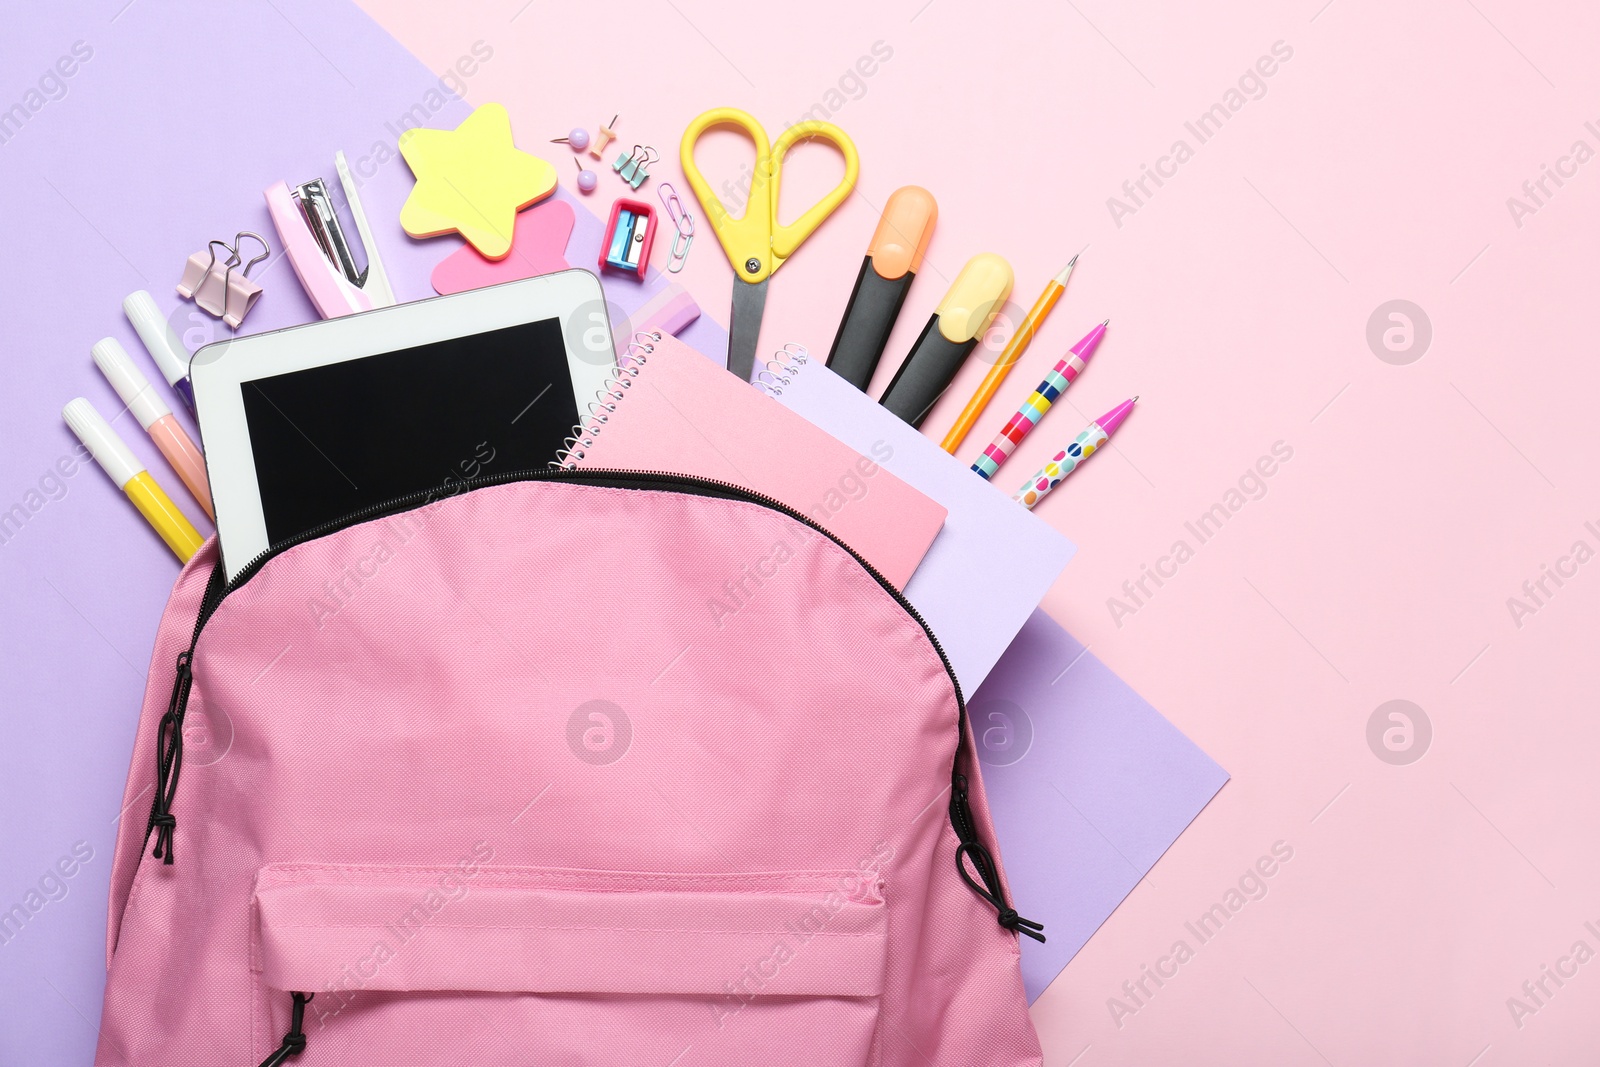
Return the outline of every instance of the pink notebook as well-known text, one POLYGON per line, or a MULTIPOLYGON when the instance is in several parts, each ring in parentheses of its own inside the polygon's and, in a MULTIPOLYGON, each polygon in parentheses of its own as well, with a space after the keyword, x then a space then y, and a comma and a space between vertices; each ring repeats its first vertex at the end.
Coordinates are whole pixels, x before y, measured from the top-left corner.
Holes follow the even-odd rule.
POLYGON ((946 509, 883 468, 895 447, 885 440, 873 443, 866 454, 858 453, 770 397, 669 335, 656 343, 603 425, 593 415, 585 421, 587 443, 572 466, 659 471, 723 481, 769 496, 811 518, 870 562, 897 588, 904 588, 945 522, 946 509))

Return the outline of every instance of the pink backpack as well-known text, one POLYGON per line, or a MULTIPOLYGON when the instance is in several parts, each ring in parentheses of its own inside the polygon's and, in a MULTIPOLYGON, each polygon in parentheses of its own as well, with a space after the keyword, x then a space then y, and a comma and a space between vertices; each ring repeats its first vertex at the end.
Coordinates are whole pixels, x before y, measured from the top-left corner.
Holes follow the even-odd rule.
POLYGON ((105 1067, 514 1065, 904 1067, 1040 1064, 1020 979, 1017 932, 1041 936, 1009 906, 960 693, 939 646, 907 601, 852 552, 782 505, 730 486, 675 476, 580 470, 483 477, 438 500, 418 496, 327 526, 263 555, 225 584, 213 542, 182 572, 160 625, 111 878, 106 999, 96 1063, 105 1067))

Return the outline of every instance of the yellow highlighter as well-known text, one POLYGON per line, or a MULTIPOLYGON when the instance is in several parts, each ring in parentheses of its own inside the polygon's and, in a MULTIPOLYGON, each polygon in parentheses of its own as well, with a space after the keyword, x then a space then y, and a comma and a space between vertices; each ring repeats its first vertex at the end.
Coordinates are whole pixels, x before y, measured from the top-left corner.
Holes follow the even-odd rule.
POLYGON ((989 252, 970 258, 953 283, 880 399, 880 403, 911 426, 919 426, 975 347, 1010 294, 1013 282, 1013 271, 1005 259, 989 252))
POLYGON ((80 441, 182 562, 187 562, 202 546, 203 538, 149 474, 108 423, 86 398, 75 398, 63 408, 63 417, 80 441))

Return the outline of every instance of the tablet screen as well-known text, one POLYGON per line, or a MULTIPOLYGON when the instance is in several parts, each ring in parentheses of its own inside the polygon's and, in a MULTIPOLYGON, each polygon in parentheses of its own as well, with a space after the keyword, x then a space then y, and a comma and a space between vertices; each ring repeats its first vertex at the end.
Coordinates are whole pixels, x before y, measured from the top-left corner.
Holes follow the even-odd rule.
POLYGON ((435 490, 444 497, 463 479, 525 469, 546 469, 579 419, 561 324, 552 318, 243 382, 240 389, 269 542, 274 545, 320 525, 409 494, 435 490))

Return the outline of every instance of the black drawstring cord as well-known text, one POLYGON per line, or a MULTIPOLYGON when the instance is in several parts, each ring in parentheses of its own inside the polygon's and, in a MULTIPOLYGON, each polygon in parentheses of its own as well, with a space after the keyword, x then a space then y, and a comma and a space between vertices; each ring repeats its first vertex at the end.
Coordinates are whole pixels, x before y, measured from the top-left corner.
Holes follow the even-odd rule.
POLYGON ((956 860, 961 877, 974 892, 995 906, 999 924, 1006 929, 1031 937, 1040 942, 1046 942, 1042 924, 1021 917, 1005 900, 995 872, 996 866, 989 851, 980 842, 963 842, 957 847, 956 860), (970 875, 966 861, 969 857, 984 878, 981 883, 970 875))
POLYGON ((307 1040, 303 1027, 306 1004, 313 999, 314 994, 292 993, 293 1005, 290 1027, 278 1048, 259 1067, 277 1067, 304 1050, 307 1040))
POLYGON ((151 855, 169 865, 174 862, 173 841, 176 819, 171 810, 181 768, 183 740, 182 731, 189 692, 192 684, 191 653, 186 650, 178 656, 175 682, 169 705, 158 727, 157 779, 149 829, 155 831, 155 845, 151 855))
POLYGON ((992 855, 978 839, 976 829, 972 822, 965 774, 956 773, 953 777, 952 818, 960 840, 955 857, 959 874, 970 889, 996 908, 999 925, 1008 930, 1031 937, 1040 942, 1046 942, 1042 924, 1021 917, 1005 898, 996 863, 992 855), (968 866, 969 861, 982 881, 974 880, 968 866))

